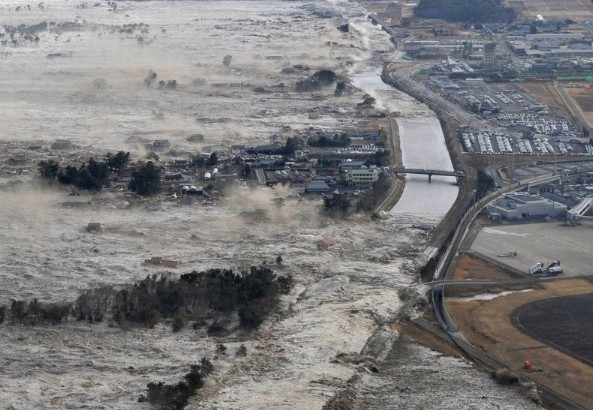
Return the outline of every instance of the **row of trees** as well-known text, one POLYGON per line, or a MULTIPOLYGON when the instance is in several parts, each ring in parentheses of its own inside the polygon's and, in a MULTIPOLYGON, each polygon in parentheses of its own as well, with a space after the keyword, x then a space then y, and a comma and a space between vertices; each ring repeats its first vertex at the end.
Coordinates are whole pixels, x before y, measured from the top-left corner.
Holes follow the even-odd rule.
POLYGON ((334 134, 333 136, 319 135, 311 136, 308 141, 308 145, 316 147, 346 147, 350 145, 352 139, 345 133, 340 134, 334 134))
POLYGON ((92 157, 85 163, 77 167, 69 165, 63 168, 57 162, 52 160, 39 162, 38 169, 42 178, 52 181, 57 180, 60 184, 67 185, 73 185, 80 189, 98 191, 107 184, 111 173, 118 173, 128 164, 130 157, 130 153, 121 151, 114 155, 110 153, 105 156, 102 160, 96 160, 92 157))
MULTIPOLYGON (((47 181, 56 181, 64 185, 74 186, 79 189, 85 190, 98 191, 104 187, 109 185, 109 179, 114 174, 119 174, 129 163, 131 153, 120 151, 116 154, 109 153, 101 160, 96 160, 92 157, 85 163, 77 167, 69 165, 63 168, 59 163, 53 160, 38 162, 38 169, 41 177, 47 181)), ((146 196, 157 194, 161 190, 160 169, 151 160, 136 169, 132 175, 132 179, 128 186, 129 189, 141 195, 146 196)))
POLYGON ((293 285, 292 276, 277 276, 269 267, 254 267, 239 273, 229 269, 211 269, 207 271, 182 274, 179 279, 172 279, 162 276, 153 275, 133 284, 117 290, 110 286, 85 291, 72 303, 42 303, 36 300, 29 302, 14 300, 8 308, 4 306, 0 307, 0 324, 7 317, 12 324, 59 324, 71 318, 95 323, 110 318, 122 326, 137 325, 153 327, 162 319, 174 319, 175 330, 180 330, 187 320, 194 320, 199 325, 206 325, 206 320, 225 318, 237 311, 241 324, 248 329, 257 328, 279 301, 279 295, 288 293, 293 285))

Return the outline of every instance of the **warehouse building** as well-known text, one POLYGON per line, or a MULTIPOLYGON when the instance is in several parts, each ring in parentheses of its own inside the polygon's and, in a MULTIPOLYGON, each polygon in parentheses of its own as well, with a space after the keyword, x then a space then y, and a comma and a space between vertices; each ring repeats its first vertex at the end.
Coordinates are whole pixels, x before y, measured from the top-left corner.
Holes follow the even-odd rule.
POLYGON ((553 41, 563 43, 574 40, 579 40, 583 39, 584 35, 577 33, 540 33, 538 34, 527 34, 525 39, 532 41, 553 41))
POLYGON ((503 219, 512 220, 531 219, 551 217, 557 217, 566 214, 567 210, 567 206, 558 202, 535 195, 519 192, 515 192, 506 195, 490 203, 487 208, 490 215, 500 215, 503 219))

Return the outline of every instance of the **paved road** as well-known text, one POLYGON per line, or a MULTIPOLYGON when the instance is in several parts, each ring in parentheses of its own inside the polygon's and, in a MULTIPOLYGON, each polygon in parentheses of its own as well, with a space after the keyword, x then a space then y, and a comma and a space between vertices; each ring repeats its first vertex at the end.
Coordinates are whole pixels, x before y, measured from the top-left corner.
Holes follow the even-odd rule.
POLYGON ((521 284, 529 284, 537 282, 553 280, 557 280, 559 276, 530 276, 522 279, 502 280, 484 280, 480 279, 476 280, 469 279, 459 280, 434 280, 434 281, 418 285, 417 292, 423 295, 427 293, 432 289, 439 286, 449 286, 453 285, 462 286, 473 286, 477 285, 492 286, 499 286, 521 284))

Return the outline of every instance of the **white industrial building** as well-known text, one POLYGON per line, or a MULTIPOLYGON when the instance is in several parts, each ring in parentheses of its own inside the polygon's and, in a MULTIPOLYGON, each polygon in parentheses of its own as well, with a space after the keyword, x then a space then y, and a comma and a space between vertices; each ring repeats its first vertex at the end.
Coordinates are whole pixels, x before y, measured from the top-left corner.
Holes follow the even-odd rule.
POLYGON ((567 212, 567 206, 563 204, 539 196, 521 192, 514 192, 506 195, 490 203, 487 208, 490 215, 500 215, 503 219, 512 220, 551 217, 557 217, 567 212))
POLYGON ((525 39, 532 41, 553 41, 566 42, 572 40, 580 40, 584 38, 583 34, 577 33, 539 33, 537 34, 527 34, 525 39))
POLYGON ((347 183, 354 186, 359 187, 370 187, 375 182, 379 179, 380 171, 376 166, 372 166, 368 167, 364 166, 359 167, 361 168, 348 168, 344 169, 344 178, 347 183))

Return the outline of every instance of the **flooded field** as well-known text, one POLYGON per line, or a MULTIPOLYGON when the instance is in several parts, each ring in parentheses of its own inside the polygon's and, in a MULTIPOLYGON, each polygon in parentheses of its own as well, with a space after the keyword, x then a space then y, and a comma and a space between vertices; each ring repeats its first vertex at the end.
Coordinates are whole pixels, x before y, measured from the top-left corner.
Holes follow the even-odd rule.
MULTIPOLYGON (((182 261, 182 267, 166 274, 175 275, 195 269, 249 266, 266 261, 272 265, 277 255, 283 255, 283 265, 273 268, 280 273, 292 272, 298 284, 276 319, 262 327, 252 338, 238 335, 225 339, 207 337, 204 330, 189 329, 173 334, 168 323, 153 330, 127 330, 74 322, 58 326, 24 327, 4 324, 0 337, 3 348, 0 382, 3 387, 3 401, 17 408, 79 408, 81 404, 92 407, 120 408, 137 407, 135 400, 149 381, 174 380, 204 355, 212 359, 217 371, 214 377, 225 379, 225 391, 213 395, 240 395, 246 404, 246 392, 253 388, 251 407, 269 401, 268 393, 275 388, 278 400, 293 403, 306 398, 317 408, 327 399, 317 388, 307 387, 310 381, 327 378, 334 380, 328 391, 334 391, 345 383, 353 370, 347 366, 329 363, 329 359, 340 351, 355 352, 362 349, 377 320, 387 320, 398 312, 397 289, 412 282, 415 276, 398 270, 406 260, 400 254, 412 253, 426 240, 422 232, 400 234, 402 228, 392 225, 369 225, 363 221, 321 227, 315 209, 301 206, 270 211, 271 223, 252 224, 237 216, 240 211, 268 203, 271 196, 263 196, 259 205, 239 197, 235 199, 246 208, 234 205, 224 209, 171 205, 164 204, 162 210, 152 212, 142 209, 114 210, 65 210, 54 206, 55 197, 33 203, 38 217, 31 211, 2 209, 1 216, 10 213, 21 218, 4 221, 2 261, 2 304, 13 298, 72 301, 80 290, 102 284, 122 284, 163 270, 143 265, 143 260, 152 256, 162 256, 182 261), (318 251, 316 243, 323 235, 335 238, 336 244, 330 251, 318 251), (89 218, 102 224, 104 233, 90 234, 83 230, 89 218), (216 343, 223 342, 228 346, 229 356, 214 360, 216 343), (246 343, 249 356, 244 359, 234 359, 234 352, 241 343, 246 343), (256 385, 240 387, 250 373, 249 383, 256 385), (273 381, 277 378, 286 380, 285 385, 273 381), (231 389, 230 379, 239 384, 231 389), (302 390, 292 390, 302 382, 302 390), (272 363, 285 363, 278 367, 272 363)), ((31 198, 26 194, 14 194, 21 205, 31 198)))
POLYGON ((171 333, 171 323, 160 324, 154 329, 122 329, 105 324, 91 325, 72 321, 55 326, 0 325, 0 402, 9 409, 150 408, 136 400, 150 381, 177 382, 203 355, 211 359, 216 370, 189 408, 320 408, 336 393, 346 388, 353 374, 363 374, 364 408, 392 408, 382 386, 391 386, 403 377, 413 382, 405 388, 418 393, 398 395, 400 407, 417 408, 439 401, 425 386, 436 382, 438 395, 451 397, 461 382, 470 386, 451 403, 459 407, 494 408, 512 402, 515 408, 530 408, 528 401, 515 391, 503 389, 483 374, 457 359, 439 359, 436 354, 418 346, 396 351, 397 332, 376 332, 379 326, 396 318, 402 305, 397 291, 417 281, 416 257, 428 242, 427 232, 404 226, 393 217, 377 222, 360 216, 348 221, 328 223, 319 218, 319 202, 289 203, 281 208, 272 205, 272 199, 287 193, 266 190, 236 190, 215 206, 166 201, 159 204, 129 203, 121 194, 101 194, 88 200, 30 183, 38 160, 70 158, 114 150, 130 150, 135 159, 145 156, 145 144, 158 139, 169 139, 172 151, 162 154, 167 158, 196 151, 200 145, 186 141, 190 134, 204 133, 204 146, 264 143, 274 132, 286 136, 312 126, 330 129, 353 126, 367 121, 352 114, 366 94, 373 94, 382 108, 408 116, 429 114, 425 107, 381 84, 374 75, 391 53, 384 34, 366 20, 367 12, 356 3, 344 1, 154 1, 146 2, 88 3, 59 0, 33 5, 23 1, 8 0, 0 5, 0 18, 5 26, 0 49, 2 100, 0 104, 0 196, 0 305, 16 299, 71 302, 81 290, 106 284, 118 286, 154 274, 176 275, 196 269, 251 266, 265 261, 280 273, 292 273, 297 285, 282 301, 281 308, 251 335, 237 330, 224 337, 207 337, 203 328, 171 333), (296 93, 294 83, 310 74, 281 72, 283 68, 299 64, 336 70, 361 88, 337 97, 331 88, 312 93, 296 93), (359 362, 343 359, 343 353, 355 357, 363 352, 379 362, 393 358, 409 363, 377 375, 369 374, 359 362), (179 269, 164 270, 142 263, 155 255, 181 261, 179 269), (266 209, 267 219, 256 221, 242 216, 243 211, 266 209), (75 149, 58 151, 50 146, 57 139, 70 139, 75 149), (103 232, 91 234, 84 229, 90 221, 102 224, 103 232), (335 244, 325 251, 316 245, 322 237, 331 237, 335 244), (234 357, 239 344, 246 344, 247 357, 234 357), (353 29, 343 34, 335 28, 348 21, 353 29), (144 84, 150 70, 158 74, 155 83, 144 84), (215 354, 218 343, 225 343, 228 354, 215 354), (233 56, 230 65, 222 65, 225 55, 233 56), (483 391, 488 391, 488 407, 484 407, 483 391), (284 259, 281 265, 274 264, 278 254, 284 259))
MULTIPOLYGON (((206 145, 245 143, 265 140, 273 133, 281 132, 283 126, 295 129, 312 126, 333 127, 352 123, 346 115, 323 115, 313 121, 307 113, 321 103, 321 98, 333 96, 333 89, 302 95, 294 93, 294 83, 308 73, 281 73, 282 69, 298 63, 314 69, 337 64, 338 57, 347 62, 350 54, 358 52, 353 39, 344 38, 328 19, 311 18, 320 7, 310 3, 267 1, 178 1, 173 8, 169 1, 119 2, 114 13, 103 1, 99 7, 82 7, 76 2, 56 1, 27 9, 25 1, 3 2, 0 12, 3 24, 15 27, 25 24, 38 40, 29 40, 17 33, 15 46, 10 41, 0 49, 3 74, 0 83, 5 97, 0 104, 0 132, 4 138, 20 140, 31 139, 50 140, 67 138, 78 144, 111 149, 139 149, 136 143, 145 139, 166 138, 172 140, 174 149, 191 150, 197 148, 184 140, 192 133, 204 133, 206 145), (150 70, 158 74, 155 84, 149 88, 143 83, 150 70), (156 82, 176 80, 177 89, 160 89, 156 82), (225 67, 222 60, 227 54, 232 57, 231 63, 225 67), (38 30, 33 26, 48 23, 47 28, 38 30), (259 93, 252 91, 257 87, 263 87, 259 93)), ((331 104, 351 106, 345 98, 336 98, 331 104)))

